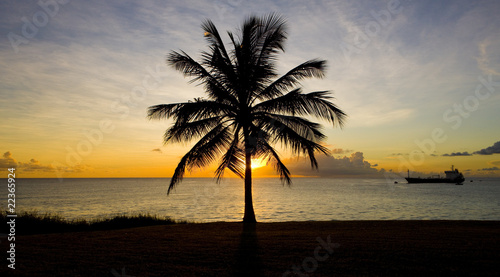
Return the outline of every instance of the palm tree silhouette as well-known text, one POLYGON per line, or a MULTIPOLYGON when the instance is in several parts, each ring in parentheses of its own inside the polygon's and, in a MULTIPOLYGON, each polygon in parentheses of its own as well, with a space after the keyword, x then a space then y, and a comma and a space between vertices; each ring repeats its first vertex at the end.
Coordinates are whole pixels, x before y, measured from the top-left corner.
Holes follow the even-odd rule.
POLYGON ((164 142, 188 142, 194 139, 198 139, 197 143, 182 157, 170 181, 168 193, 181 181, 186 169, 205 167, 218 159, 219 164, 215 173, 218 181, 222 178, 226 168, 244 180, 245 206, 243 222, 256 222, 252 198, 252 159, 261 159, 273 164, 283 183, 291 184, 290 174, 273 145, 278 144, 296 154, 303 154, 309 158, 313 168, 317 168, 316 151, 329 155, 329 150, 319 143, 326 137, 321 130, 321 125, 299 116, 311 116, 326 120, 334 125, 343 125, 346 114, 330 101, 331 97, 327 91, 304 93, 297 86, 302 79, 315 77, 320 78, 324 76, 326 61, 314 59, 304 62, 278 78, 276 67, 277 54, 284 51, 284 43, 287 37, 285 20, 276 13, 261 17, 253 16, 245 20, 238 35, 228 32, 231 49, 227 50, 215 25, 208 19, 202 25, 209 48, 208 52, 202 52, 201 61, 197 62, 183 51, 172 51, 167 58, 167 63, 204 87, 207 97, 181 103, 162 104, 149 107, 147 116, 151 119, 174 119, 174 124, 164 133, 164 142))

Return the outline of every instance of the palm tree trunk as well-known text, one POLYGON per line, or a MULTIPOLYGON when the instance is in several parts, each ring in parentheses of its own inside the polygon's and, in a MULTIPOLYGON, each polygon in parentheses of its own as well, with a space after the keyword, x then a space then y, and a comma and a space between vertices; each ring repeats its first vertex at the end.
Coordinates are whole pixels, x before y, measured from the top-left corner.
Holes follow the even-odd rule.
POLYGON ((252 176, 251 159, 251 155, 250 151, 246 151, 246 157, 245 180, 245 207, 243 221, 245 223, 255 223, 256 221, 253 205, 252 192, 252 176))

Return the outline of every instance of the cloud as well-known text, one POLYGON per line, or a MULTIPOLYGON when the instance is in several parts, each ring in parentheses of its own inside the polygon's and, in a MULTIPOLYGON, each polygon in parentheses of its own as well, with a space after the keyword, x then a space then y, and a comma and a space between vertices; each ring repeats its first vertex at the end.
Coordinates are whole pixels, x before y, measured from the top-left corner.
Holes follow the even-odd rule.
POLYGON ((337 148, 335 148, 331 150, 332 154, 347 154, 353 152, 353 150, 347 149, 337 148))
POLYGON ((415 111, 413 109, 405 108, 396 109, 392 110, 388 110, 390 107, 385 106, 381 108, 377 107, 373 108, 367 108, 363 111, 360 109, 356 111, 363 115, 362 119, 364 122, 356 122, 362 126, 368 126, 381 125, 394 122, 402 121, 409 118, 413 115, 415 111))
POLYGON ((466 151, 464 152, 454 152, 450 154, 443 154, 442 156, 448 157, 461 156, 469 156, 473 155, 471 154, 466 151))
POLYGON ((23 170, 24 171, 29 172, 34 171, 38 171, 51 172, 55 170, 55 168, 51 165, 42 165, 39 161, 32 158, 29 162, 25 163, 21 162, 18 163, 18 168, 23 170))
POLYGON ((151 150, 153 152, 163 153, 161 152, 163 151, 159 148, 156 148, 151 150))
POLYGON ((496 171, 500 170, 500 168, 495 166, 496 167, 486 168, 480 169, 477 171, 496 171))
POLYGON ((334 177, 332 176, 341 177, 354 177, 372 175, 378 175, 378 170, 374 168, 368 161, 364 160, 364 156, 362 152, 354 152, 348 157, 346 156, 339 158, 324 156, 318 157, 319 168, 317 172, 311 171, 310 167, 298 166, 290 167, 292 174, 307 175, 313 175, 317 174, 322 177, 334 177))
POLYGON ((77 165, 72 167, 62 166, 58 166, 50 164, 51 165, 42 164, 40 161, 33 158, 26 162, 17 162, 13 157, 11 152, 7 150, 0 159, 0 170, 4 170, 8 168, 15 167, 15 168, 24 172, 82 172, 94 169, 86 165, 77 165))
MULTIPOLYGON (((301 176, 333 177, 381 177, 382 170, 378 170, 374 168, 375 165, 370 164, 368 161, 364 160, 364 156, 362 152, 354 152, 349 157, 345 156, 341 158, 334 158, 336 157, 322 155, 317 157, 319 168, 317 171, 312 169, 309 162, 304 159, 299 160, 295 159, 289 159, 284 162, 287 167, 290 171, 292 175, 301 176)), ((273 170, 272 172, 272 167, 264 167, 256 170, 256 173, 260 175, 277 175, 273 170)))
POLYGON ((59 177, 59 174, 64 173, 78 173, 92 171, 94 170, 94 168, 88 165, 82 164, 78 164, 74 166, 68 166, 58 163, 54 164, 49 165, 51 166, 46 166, 44 167, 49 171, 54 171, 59 177))
POLYGON ((500 71, 493 66, 497 64, 500 57, 498 57, 498 52, 497 52, 492 49, 497 49, 500 43, 493 43, 491 39, 487 38, 478 44, 478 48, 480 56, 476 58, 479 69, 485 74, 490 75, 495 75, 500 76, 500 71))
POLYGON ((0 159, 0 170, 3 169, 5 169, 15 167, 17 166, 17 163, 15 159, 13 159, 12 154, 10 151, 8 151, 4 153, 0 159))
POLYGON ((455 152, 448 154, 443 154, 442 156, 448 157, 461 156, 472 156, 473 154, 482 155, 489 155, 496 154, 500 153, 500 141, 498 141, 491 146, 472 153, 467 152, 469 151, 461 152, 455 152))
POLYGON ((486 155, 499 154, 500 152, 500 141, 497 141, 497 142, 493 144, 493 146, 488 147, 484 149, 478 150, 480 151, 476 151, 472 154, 486 155))
POLYGON ((94 170, 94 168, 90 166, 82 164, 78 164, 78 165, 71 167, 58 168, 59 171, 63 171, 67 173, 77 173, 94 170))

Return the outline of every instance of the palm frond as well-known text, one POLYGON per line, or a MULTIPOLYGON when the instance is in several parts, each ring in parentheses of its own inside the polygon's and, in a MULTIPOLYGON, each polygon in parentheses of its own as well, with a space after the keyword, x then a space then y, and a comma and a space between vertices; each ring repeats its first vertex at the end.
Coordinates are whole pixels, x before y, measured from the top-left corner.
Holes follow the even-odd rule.
POLYGON ((273 163, 274 168, 280 176, 280 180, 288 185, 292 184, 291 183, 291 176, 290 172, 283 162, 281 160, 278 154, 275 150, 268 142, 261 140, 259 149, 262 151, 262 155, 266 158, 273 163))
POLYGON ((218 51, 226 60, 230 62, 230 58, 225 48, 224 43, 221 38, 217 28, 211 20, 207 20, 202 24, 202 28, 205 32, 205 36, 208 41, 214 49, 214 50, 218 50, 218 51))
POLYGON ((286 113, 292 115, 308 115, 327 120, 334 125, 338 124, 341 128, 343 125, 347 115, 334 104, 328 100, 333 98, 328 93, 328 91, 322 91, 303 94, 300 89, 295 89, 284 95, 260 103, 254 106, 254 111, 263 111, 273 113, 286 113))
POLYGON ((268 123, 272 124, 274 123, 278 124, 278 129, 281 128, 281 124, 285 124, 292 129, 301 136, 309 140, 316 141, 320 141, 326 138, 326 137, 321 130, 322 126, 320 124, 313 122, 301 117, 296 116, 292 116, 280 114, 266 113, 258 113, 255 117, 258 125, 262 126, 268 123))
POLYGON ((196 76, 205 75, 206 70, 197 62, 193 59, 186 53, 182 50, 181 53, 173 51, 167 56, 167 63, 172 66, 178 71, 179 71, 188 77, 192 76, 196 76))
POLYGON ((262 63, 268 63, 274 60, 274 54, 280 51, 284 52, 284 43, 287 39, 286 20, 277 14, 276 13, 272 13, 262 19, 261 18, 261 23, 258 29, 258 45, 259 56, 257 61, 257 65, 260 65, 262 63))
POLYGON ((163 119, 167 119, 172 117, 175 115, 175 111, 179 109, 179 107, 183 105, 185 103, 174 103, 172 104, 162 104, 151 106, 148 109, 147 117, 150 119, 154 119, 158 120, 163 119))
POLYGON ((221 123, 208 133, 193 146, 189 152, 184 155, 175 170, 170 183, 167 194, 169 194, 174 187, 182 180, 186 169, 190 170, 195 167, 200 168, 208 165, 217 159, 218 156, 222 154, 223 150, 229 146, 230 142, 230 134, 227 127, 224 127, 221 123))
POLYGON ((307 138, 303 136, 294 129, 289 126, 284 122, 279 120, 281 119, 275 118, 274 122, 264 127, 267 131, 274 139, 273 141, 274 143, 279 142, 285 147, 290 149, 294 153, 299 155, 303 154, 309 157, 311 164, 312 168, 317 168, 317 161, 315 157, 315 152, 320 152, 326 155, 330 155, 330 151, 325 147, 319 143, 313 140, 307 138))
POLYGON ((207 100, 198 98, 188 102, 171 104, 162 104, 149 107, 148 112, 148 118, 153 119, 166 119, 173 118, 176 122, 176 124, 181 124, 186 122, 190 122, 218 116, 234 114, 234 108, 230 105, 211 100, 207 100))
POLYGON ((231 103, 235 103, 234 92, 234 88, 237 81, 236 74, 234 71, 234 67, 230 61, 223 57, 220 51, 211 47, 211 52, 202 52, 202 64, 209 68, 210 74, 209 72, 210 77, 203 80, 199 79, 204 86, 208 94, 214 98, 221 101, 229 101, 231 103))
MULTIPOLYGON (((231 94, 230 89, 225 84, 219 75, 213 75, 199 63, 197 62, 184 52, 180 53, 172 51, 167 58, 167 62, 176 69, 188 77, 195 77, 188 82, 195 83, 197 82, 205 86, 205 90, 210 98, 217 100, 220 102, 225 102, 236 103, 234 98, 231 94)), ((211 56, 208 53, 206 55, 211 56)))
POLYGON ((274 98, 277 96, 281 96, 287 90, 299 84, 303 79, 315 77, 320 78, 324 77, 326 66, 326 61, 322 60, 317 60, 313 59, 305 62, 297 66, 289 71, 281 77, 277 79, 260 92, 257 98, 261 100, 265 100, 274 98))
POLYGON ((166 144, 170 142, 178 143, 181 142, 189 142, 194 139, 196 139, 203 136, 211 130, 216 126, 221 123, 221 117, 211 117, 195 121, 178 123, 167 129, 164 135, 164 143, 166 144))
POLYGON ((216 176, 218 183, 222 179, 225 169, 227 168, 241 178, 244 178, 245 168, 245 153, 240 143, 239 137, 236 135, 233 141, 230 146, 226 152, 223 156, 219 166, 216 171, 216 176))
POLYGON ((329 95, 329 91, 320 91, 316 92, 312 92, 304 95, 303 99, 305 108, 308 114, 315 116, 319 118, 325 119, 335 125, 336 122, 342 129, 347 116, 345 112, 340 109, 333 103, 328 99, 333 99, 333 97, 329 95))
POLYGON ((210 91, 214 85, 218 86, 218 83, 225 84, 224 89, 229 92, 235 84, 235 73, 231 58, 228 53, 217 29, 211 20, 206 20, 202 25, 202 27, 205 32, 205 36, 209 43, 210 52, 202 52, 203 64, 210 68, 209 72, 218 82, 216 83, 210 81, 209 86, 206 91, 210 91))
POLYGON ((238 90, 240 102, 249 104, 255 97, 255 93, 264 89, 266 84, 270 83, 270 79, 276 76, 274 61, 273 56, 277 48, 283 48, 282 43, 286 38, 283 34, 284 24, 280 17, 273 14, 264 19, 253 16, 248 18, 241 27, 241 35, 236 38, 230 33, 230 37, 234 47, 235 67, 238 83, 238 90))

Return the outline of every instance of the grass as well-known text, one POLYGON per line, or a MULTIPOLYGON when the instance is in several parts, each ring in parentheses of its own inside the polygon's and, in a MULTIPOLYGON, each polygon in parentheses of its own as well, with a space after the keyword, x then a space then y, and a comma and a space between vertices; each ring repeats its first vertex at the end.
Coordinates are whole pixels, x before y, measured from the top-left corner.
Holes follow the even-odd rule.
MULTIPOLYGON (((129 215, 121 215, 110 218, 101 218, 93 220, 78 219, 68 220, 59 214, 49 213, 42 213, 35 210, 22 212, 16 216, 16 235, 22 235, 41 234, 84 231, 109 230, 160 225, 166 225, 184 223, 188 222, 174 220, 169 217, 154 215, 147 213, 141 213, 129 215)), ((0 215, 2 222, 7 222, 9 219, 6 212, 1 212, 0 215)), ((3 224, 1 233, 9 233, 8 224, 3 224)))

